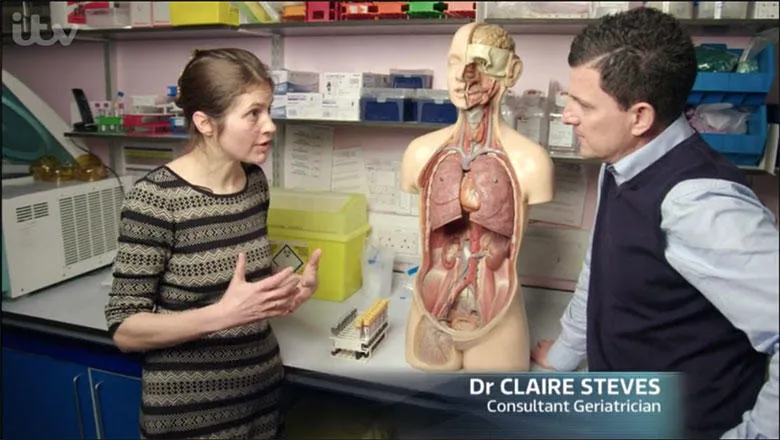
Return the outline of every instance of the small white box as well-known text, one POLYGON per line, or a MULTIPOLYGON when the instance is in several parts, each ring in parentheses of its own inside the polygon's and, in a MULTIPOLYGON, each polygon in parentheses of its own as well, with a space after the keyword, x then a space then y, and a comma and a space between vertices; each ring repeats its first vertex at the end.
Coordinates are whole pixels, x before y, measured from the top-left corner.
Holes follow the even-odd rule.
POLYGON ((328 120, 345 121, 360 121, 360 98, 348 97, 341 97, 323 96, 322 103, 322 119, 328 120))
POLYGON ((751 18, 756 19, 775 19, 780 18, 780 2, 766 2, 756 1, 752 3, 752 7, 751 18))
POLYGON ((314 93, 319 92, 319 72, 292 71, 284 69, 270 71, 274 82, 274 94, 279 95, 287 93, 314 93))
POLYGON ((49 2, 50 17, 52 26, 58 26, 63 29, 88 29, 86 22, 86 13, 82 6, 78 2, 56 1, 49 2))
POLYGON ((324 72, 320 74, 320 82, 319 91, 325 95, 331 96, 354 97, 360 97, 364 88, 386 88, 390 87, 390 74, 365 73, 324 72))
POLYGON ((286 119, 322 119, 322 93, 287 93, 286 119))
POLYGON ((658 9, 677 18, 686 19, 692 19, 694 16, 694 3, 691 1, 686 2, 678 1, 648 1, 644 6, 658 9))
POLYGON ((152 1, 131 1, 130 20, 130 25, 133 27, 152 27, 152 1))
POLYGON ((168 1, 152 1, 152 20, 153 26, 171 26, 170 17, 170 6, 168 1))
POLYGON ((287 100, 287 95, 273 95, 273 101, 271 107, 271 119, 282 119, 286 118, 287 100))
POLYGON ((630 1, 594 1, 591 3, 590 18, 600 18, 604 16, 627 11, 630 9, 630 1))
POLYGON ((86 24, 91 28, 98 29, 124 27, 130 25, 130 18, 131 2, 105 2, 108 4, 104 7, 98 7, 86 10, 86 24))
POLYGON ((700 1, 696 8, 696 18, 701 19, 744 19, 748 17, 748 1, 730 1, 726 2, 722 1, 700 1))

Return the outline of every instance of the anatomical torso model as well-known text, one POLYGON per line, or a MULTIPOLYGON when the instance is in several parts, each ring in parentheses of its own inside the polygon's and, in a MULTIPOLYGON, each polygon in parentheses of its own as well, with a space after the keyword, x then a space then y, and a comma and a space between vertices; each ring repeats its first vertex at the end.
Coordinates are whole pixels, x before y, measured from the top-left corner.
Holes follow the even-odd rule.
POLYGON ((530 362, 529 330, 516 267, 517 258, 528 217, 528 206, 552 201, 554 190, 553 164, 545 150, 520 134, 504 122, 500 114, 500 103, 507 89, 514 85, 522 70, 522 63, 514 52, 514 42, 502 28, 496 25, 471 23, 459 29, 453 38, 448 61, 448 85, 450 98, 460 112, 456 124, 414 139, 405 152, 402 167, 402 190, 420 195, 421 263, 415 279, 413 300, 406 332, 406 360, 413 367, 425 370, 528 371, 530 362))

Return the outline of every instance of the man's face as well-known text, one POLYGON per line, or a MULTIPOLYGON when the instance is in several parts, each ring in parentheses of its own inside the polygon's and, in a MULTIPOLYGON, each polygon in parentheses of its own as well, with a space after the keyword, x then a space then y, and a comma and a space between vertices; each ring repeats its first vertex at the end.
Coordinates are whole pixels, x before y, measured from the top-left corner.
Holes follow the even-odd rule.
POLYGON ((632 117, 629 112, 621 110, 616 100, 603 91, 600 84, 600 72, 590 67, 581 66, 571 69, 567 102, 563 114, 563 122, 572 126, 579 142, 580 154, 584 158, 601 160, 611 164, 615 159, 623 156, 623 152, 630 148, 634 141, 631 130, 632 117))

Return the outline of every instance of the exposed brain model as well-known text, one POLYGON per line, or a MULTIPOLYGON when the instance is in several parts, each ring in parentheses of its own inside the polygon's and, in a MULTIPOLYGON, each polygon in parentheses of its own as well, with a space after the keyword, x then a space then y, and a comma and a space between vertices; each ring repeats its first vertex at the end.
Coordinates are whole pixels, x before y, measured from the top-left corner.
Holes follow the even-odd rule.
POLYGON ((414 296, 406 331, 406 360, 413 367, 425 370, 528 371, 530 362, 529 333, 525 309, 517 275, 516 263, 527 221, 529 206, 550 201, 554 194, 553 164, 545 149, 517 132, 503 121, 500 112, 501 98, 516 82, 522 71, 522 63, 515 53, 514 41, 502 27, 493 24, 471 23, 458 30, 454 36, 448 56, 448 86, 450 98, 460 112, 456 124, 420 137, 411 142, 404 153, 401 182, 403 191, 420 194, 421 264, 414 283, 414 296))

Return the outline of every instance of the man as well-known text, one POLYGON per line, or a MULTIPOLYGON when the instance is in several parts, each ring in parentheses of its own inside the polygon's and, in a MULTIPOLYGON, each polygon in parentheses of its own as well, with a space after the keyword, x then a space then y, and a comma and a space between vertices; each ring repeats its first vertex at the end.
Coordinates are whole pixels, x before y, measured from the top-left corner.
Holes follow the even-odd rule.
POLYGON ((569 96, 563 120, 574 127, 583 157, 602 160, 598 209, 589 251, 574 296, 562 319, 562 332, 556 341, 539 341, 531 357, 542 366, 558 370, 573 370, 585 357, 590 371, 679 371, 685 374, 685 428, 687 437, 716 438, 778 438, 778 233, 773 217, 750 190, 741 171, 709 147, 690 126, 682 114, 698 70, 692 41, 674 18, 651 8, 641 8, 599 20, 575 38, 569 56, 570 73, 569 96))

